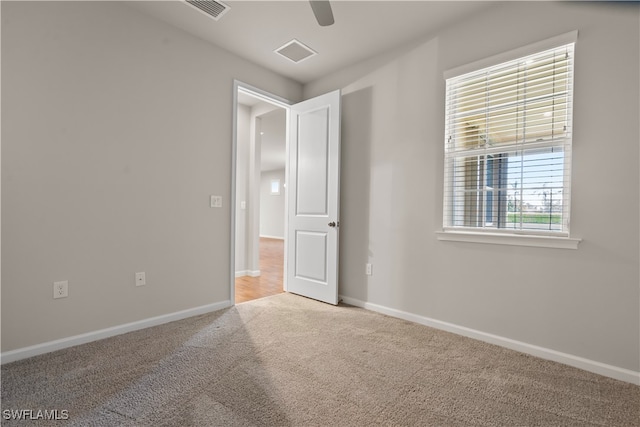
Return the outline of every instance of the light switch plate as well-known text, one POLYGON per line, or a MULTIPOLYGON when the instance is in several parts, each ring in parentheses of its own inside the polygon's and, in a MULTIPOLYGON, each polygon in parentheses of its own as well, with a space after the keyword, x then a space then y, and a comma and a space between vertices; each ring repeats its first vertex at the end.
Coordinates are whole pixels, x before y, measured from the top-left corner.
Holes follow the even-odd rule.
POLYGON ((211 195, 210 198, 210 207, 213 208, 221 208, 222 206, 222 196, 211 195))

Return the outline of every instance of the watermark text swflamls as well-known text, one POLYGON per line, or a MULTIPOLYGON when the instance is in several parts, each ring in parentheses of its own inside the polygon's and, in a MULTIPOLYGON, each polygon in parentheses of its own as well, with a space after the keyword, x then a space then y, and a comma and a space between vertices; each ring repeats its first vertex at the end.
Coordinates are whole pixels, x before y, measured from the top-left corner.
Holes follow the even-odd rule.
POLYGON ((56 409, 48 410, 18 409, 17 410, 11 409, 6 409, 2 411, 2 416, 4 420, 48 420, 52 421, 57 420, 69 420, 69 411, 65 409, 60 410, 56 409))

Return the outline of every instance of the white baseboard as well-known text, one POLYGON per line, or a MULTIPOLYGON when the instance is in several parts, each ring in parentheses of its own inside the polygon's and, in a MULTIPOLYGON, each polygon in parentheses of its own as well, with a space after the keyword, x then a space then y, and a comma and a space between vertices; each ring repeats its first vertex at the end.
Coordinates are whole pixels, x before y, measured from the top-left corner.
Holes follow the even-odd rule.
POLYGON ((633 384, 640 385, 640 372, 633 371, 550 349, 518 341, 457 325, 379 305, 344 296, 339 296, 344 303, 427 326, 486 342, 549 360, 561 363, 591 372, 633 384))
POLYGON ((277 239, 280 240, 284 240, 284 238, 283 236, 279 236, 263 235, 258 236, 261 238, 277 239))
POLYGON ((221 302, 193 308, 150 318, 134 322, 95 331, 18 349, 0 353, 0 365, 66 348, 95 341, 113 336, 154 326, 223 309, 233 305, 232 301, 228 300, 221 302))
POLYGON ((241 277, 245 276, 256 277, 260 276, 261 273, 260 270, 244 270, 240 271, 236 271, 235 273, 235 277, 241 277))

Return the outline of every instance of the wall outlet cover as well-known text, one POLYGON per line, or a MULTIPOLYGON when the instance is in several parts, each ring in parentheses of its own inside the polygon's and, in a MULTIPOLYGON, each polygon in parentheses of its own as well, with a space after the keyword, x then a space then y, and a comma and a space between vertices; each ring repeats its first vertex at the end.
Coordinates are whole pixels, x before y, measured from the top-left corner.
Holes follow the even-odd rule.
POLYGON ((55 299, 64 298, 68 297, 68 281, 61 281, 57 282, 53 282, 53 298, 55 299))
POLYGON ((141 286, 146 285, 146 273, 144 272, 139 272, 135 274, 135 282, 136 286, 141 286))

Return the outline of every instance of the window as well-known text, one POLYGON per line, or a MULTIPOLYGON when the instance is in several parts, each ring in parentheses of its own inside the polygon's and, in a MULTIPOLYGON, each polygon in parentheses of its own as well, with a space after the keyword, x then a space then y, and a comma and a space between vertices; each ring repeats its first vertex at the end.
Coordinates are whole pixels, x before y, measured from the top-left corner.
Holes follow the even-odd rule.
POLYGON ((278 179, 272 179, 270 184, 270 194, 273 195, 280 195, 280 180, 278 179))
POLYGON ((474 231, 499 233, 548 235, 560 237, 569 235, 569 213, 574 42, 446 79, 444 231, 474 231))

